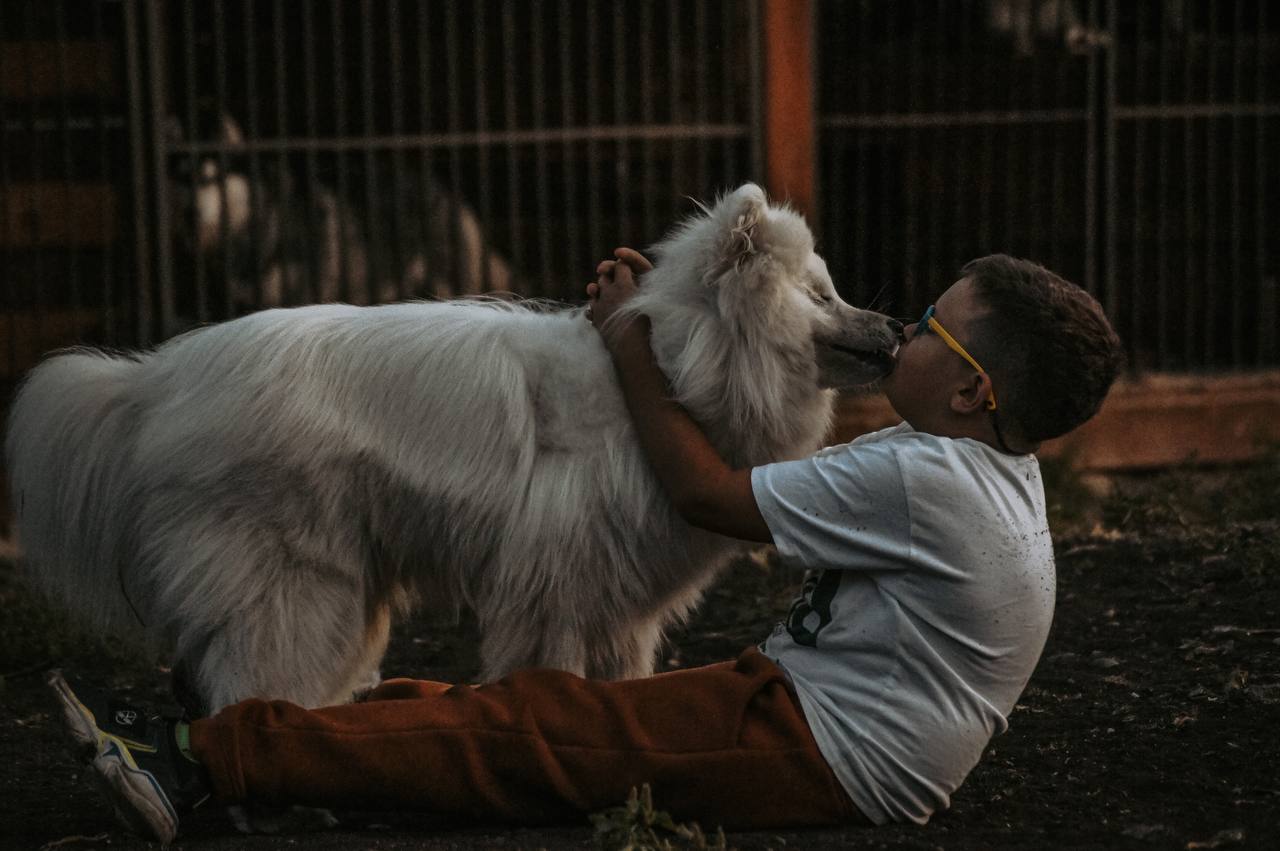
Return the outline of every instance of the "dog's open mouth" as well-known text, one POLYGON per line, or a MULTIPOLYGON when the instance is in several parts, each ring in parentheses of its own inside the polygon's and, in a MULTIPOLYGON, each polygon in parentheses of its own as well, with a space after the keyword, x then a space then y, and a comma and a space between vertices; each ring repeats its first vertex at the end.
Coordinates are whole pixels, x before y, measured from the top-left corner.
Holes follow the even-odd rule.
POLYGON ((859 349, 836 344, 827 344, 832 350, 853 358, 864 364, 877 370, 886 375, 891 372, 896 365, 896 357, 899 347, 897 343, 890 349, 881 348, 875 349, 859 349))

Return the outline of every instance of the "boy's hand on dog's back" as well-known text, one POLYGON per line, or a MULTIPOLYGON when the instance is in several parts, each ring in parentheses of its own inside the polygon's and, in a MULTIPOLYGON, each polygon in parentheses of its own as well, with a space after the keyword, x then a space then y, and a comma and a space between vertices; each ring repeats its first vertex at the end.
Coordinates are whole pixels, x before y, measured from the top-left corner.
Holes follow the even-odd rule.
POLYGON ((627 328, 610 328, 609 333, 604 333, 607 322, 637 291, 636 277, 652 269, 652 264, 639 252, 625 246, 615 249, 615 258, 602 261, 597 267, 597 280, 588 284, 586 290, 589 301, 587 316, 597 330, 601 331, 607 343, 613 344, 616 337, 628 334, 638 323, 631 323, 627 328))

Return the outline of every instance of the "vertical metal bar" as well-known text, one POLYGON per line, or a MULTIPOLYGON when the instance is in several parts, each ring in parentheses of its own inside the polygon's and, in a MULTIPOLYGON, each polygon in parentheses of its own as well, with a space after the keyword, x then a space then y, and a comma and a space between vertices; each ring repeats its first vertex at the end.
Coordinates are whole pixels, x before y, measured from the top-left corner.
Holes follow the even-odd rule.
MULTIPOLYGON (((859 303, 865 302, 864 296, 870 287, 868 279, 868 256, 870 248, 868 236, 869 208, 869 181, 867 176, 869 149, 868 138, 870 131, 849 128, 837 131, 843 134, 852 135, 855 161, 854 196, 855 219, 853 223, 853 254, 855 291, 859 296, 859 303)), ((843 9, 854 17, 853 29, 857 32, 857 57, 869 56, 869 37, 865 19, 865 7, 856 6, 850 14, 848 6, 843 9)), ((871 97, 869 75, 858 73, 856 85, 855 112, 862 114, 870 112, 871 97)), ((877 290, 884 282, 883 277, 874 284, 877 290)), ((848 33, 852 27, 844 26, 838 31, 848 33)))
MULTIPOLYGON (((62 197, 64 209, 69 211, 73 195, 73 163, 71 143, 70 115, 68 105, 69 96, 67 92, 68 75, 67 62, 67 38, 65 0, 55 0, 55 39, 57 46, 57 58, 59 133, 61 139, 62 169, 62 197)), ((73 238, 67 247, 68 257, 67 277, 69 285, 69 300, 72 308, 81 308, 83 301, 80 286, 80 269, 81 247, 73 238)))
MULTIPOLYGON (((951 182, 945 178, 944 154, 947 129, 935 128, 930 135, 932 140, 928 146, 930 176, 941 185, 941 192, 935 203, 926 204, 925 214, 928 220, 927 241, 927 257, 922 276, 921 284, 926 294, 930 294, 941 276, 942 257, 941 210, 946 207, 948 192, 951 182)), ((946 0, 938 0, 934 10, 935 20, 934 30, 937 35, 931 40, 930 50, 933 55, 934 74, 931 98, 926 107, 926 111, 935 112, 941 109, 943 101, 945 44, 941 36, 946 24, 946 0)))
MULTIPOLYGON (((420 151, 419 176, 422 217, 420 224, 427 293, 432 296, 443 295, 435 282, 441 280, 441 273, 438 265, 439 253, 436 249, 438 235, 434 233, 434 226, 437 186, 433 173, 432 147, 424 145, 420 151)), ((431 47, 436 43, 431 36, 428 14, 428 0, 419 0, 417 18, 418 84, 419 125, 421 134, 433 133, 430 74, 431 47)))
POLYGON ((1230 171, 1230 206, 1231 210, 1230 265, 1226 279, 1230 281, 1231 297, 1230 311, 1231 367, 1239 369, 1245 367, 1243 313, 1243 293, 1244 269, 1241 254, 1243 232, 1241 183, 1243 122, 1240 112, 1243 106, 1243 42, 1244 32, 1243 3, 1235 2, 1232 35, 1232 97, 1230 171))
MULTIPOLYGON (((964 188, 977 184, 970 179, 973 169, 972 159, 966 139, 973 131, 962 128, 953 130, 954 138, 955 170, 952 181, 956 186, 950 226, 952 233, 952 251, 946 268, 940 271, 945 279, 964 261, 970 259, 964 256, 970 250, 969 245, 972 241, 972 205, 975 193, 964 188)), ((967 70, 957 75, 957 107, 962 111, 970 111, 974 108, 972 91, 969 83, 970 74, 966 71, 972 67, 970 31, 978 25, 970 20, 964 20, 960 28, 959 41, 959 67, 967 70)), ((968 5, 960 7, 963 12, 972 8, 968 5)), ((940 280, 939 284, 949 283, 948 280, 940 280)), ((1055 193, 1055 200, 1062 195, 1055 193)))
MULTIPOLYGON (((915 200, 921 196, 920 171, 918 164, 920 153, 919 139, 926 131, 908 129, 905 133, 903 182, 899 189, 909 200, 903 204, 899 230, 903 242, 901 254, 903 264, 902 291, 907 300, 917 301, 919 288, 918 271, 921 258, 920 233, 920 219, 924 212, 915 200)), ((905 94, 905 103, 900 101, 897 108, 913 115, 922 112, 921 74, 910 72, 905 94)), ((906 48, 906 63, 900 67, 923 68, 922 25, 913 27, 906 48)))
MULTIPOLYGON (((612 26, 613 83, 612 92, 614 111, 613 122, 617 127, 625 126, 628 118, 626 110, 629 100, 626 85, 626 69, 625 60, 627 45, 623 6, 614 6, 612 26)), ((617 198, 618 221, 617 226, 623 239, 629 242, 634 240, 630 214, 631 198, 627 176, 629 169, 628 146, 625 138, 620 133, 616 140, 615 179, 617 198)))
POLYGON ((154 338, 151 325, 153 279, 147 192, 145 140, 143 118, 143 77, 141 69, 141 50, 137 4, 130 2, 124 4, 126 68, 128 86, 131 162, 134 213, 132 217, 134 237, 136 296, 136 343, 140 346, 149 346, 154 338))
POLYGON ((1087 85, 1085 175, 1085 260, 1084 287, 1096 297, 1098 289, 1097 256, 1098 216, 1097 177, 1098 173, 1099 95, 1099 60, 1095 52, 1088 58, 1087 85))
MULTIPOLYGON (((215 105, 214 127, 218 128, 213 141, 217 143, 217 163, 216 186, 219 202, 218 243, 221 255, 221 277, 228 306, 234 305, 237 294, 234 289, 239 277, 239 271, 233 264, 233 256, 231 248, 230 217, 227 191, 230 166, 227 146, 229 142, 225 123, 229 115, 226 105, 227 93, 227 53, 224 0, 214 0, 215 105)), ((255 269, 246 270, 246 277, 251 285, 255 307, 262 303, 255 269)), ((193 136, 199 131, 193 127, 193 136)))
MULTIPOLYGON (((735 123, 739 120, 734 97, 739 88, 735 83, 734 77, 735 69, 742 67, 741 63, 734 61, 723 61, 721 65, 722 77, 722 116, 726 125, 735 123)), ((723 143, 723 183, 728 187, 735 186, 741 179, 738 169, 735 149, 739 140, 727 135, 723 143)), ((726 1, 721 7, 721 43, 729 46, 729 50, 742 48, 740 44, 735 38, 735 20, 736 4, 726 1)))
MULTIPOLYGON (((764 29, 762 21, 761 0, 750 0, 746 5, 748 20, 747 24, 748 32, 747 40, 749 81, 747 118, 750 172, 751 179, 758 182, 766 179, 764 131, 763 43, 764 29)), ((816 203, 808 213, 811 219, 817 217, 818 207, 816 203)), ((810 221, 815 227, 821 223, 810 221)))
MULTIPOLYGON (((562 268, 558 273, 571 289, 564 296, 570 299, 581 298, 577 275, 587 273, 589 259, 582 251, 582 219, 579 213, 576 161, 573 144, 566 135, 561 148, 561 166, 565 201, 563 206, 568 224, 569 263, 567 269, 562 268)), ((574 95, 572 58, 574 54, 571 35, 573 31, 569 0, 560 0, 558 8, 560 97, 561 103, 560 124, 567 131, 575 125, 574 104, 579 102, 574 95)), ((598 246, 595 250, 604 250, 598 246)))
MULTIPOLYGON (((287 211, 299 201, 290 190, 289 171, 290 166, 286 149, 282 148, 277 151, 274 163, 276 170, 276 211, 269 211, 264 203, 265 199, 257 196, 262 186, 260 158, 255 150, 249 150, 250 171, 252 179, 250 222, 258 221, 261 216, 272 214, 276 217, 275 238, 271 260, 275 267, 269 270, 259 259, 263 250, 262 237, 270 230, 260 226, 250 226, 249 241, 255 303, 262 305, 264 301, 263 286, 267 275, 274 273, 281 299, 290 300, 297 298, 294 278, 296 274, 284 228, 287 211)), ((285 55, 285 8, 283 0, 275 0, 272 10, 273 59, 276 129, 280 139, 291 136, 286 94, 289 88, 285 55)), ((245 37, 247 42, 246 73, 249 91, 249 139, 258 139, 258 88, 256 76, 256 28, 253 17, 254 0, 246 3, 245 37)), ((314 273, 316 247, 314 243, 305 247, 307 274, 307 288, 314 301, 318 288, 318 275, 314 273)))
MULTIPOLYGON (((1039 152, 1043 150, 1046 133, 1052 126, 1040 121, 1026 126, 1024 131, 1025 157, 1025 188, 1019 199, 1023 212, 1021 218, 1024 230, 1023 241, 1020 251, 1024 257, 1037 258, 1043 257, 1041 245, 1041 217, 1038 203, 1039 171, 1037 164, 1039 152)), ((1042 63, 1037 56, 1032 62, 1029 82, 1027 86, 1025 108, 1031 110, 1044 109, 1042 94, 1043 84, 1042 63)), ((1060 67, 1061 57, 1055 61, 1055 67, 1060 67)))
MULTIPOLYGON (((694 42, 693 51, 695 66, 695 92, 694 97, 696 121, 699 126, 710 124, 709 65, 711 52, 708 39, 708 0, 695 0, 694 15, 694 42)), ((708 197, 713 194, 716 187, 711 184, 709 173, 710 141, 704 136, 699 136, 696 142, 696 161, 695 183, 699 197, 708 197)))
MULTIPOLYGON (((1183 266, 1183 359, 1187 366, 1195 365, 1195 338, 1199 288, 1196 284, 1194 272, 1195 241, 1196 237, 1194 203, 1195 190, 1194 133, 1194 119, 1188 115, 1183 120, 1183 236, 1183 248, 1185 255, 1183 266)), ((1191 29, 1189 25, 1184 33, 1183 46, 1183 103, 1189 105, 1193 100, 1193 89, 1194 41, 1191 36, 1191 29)))
MULTIPOLYGON (((358 256, 350 250, 358 234, 352 232, 352 223, 349 219, 349 188, 348 157, 344 149, 339 148, 335 152, 337 171, 337 196, 334 200, 333 213, 337 221, 337 236, 335 250, 338 273, 338 290, 337 297, 339 301, 350 301, 352 297, 351 265, 353 256, 358 256)), ((345 45, 344 35, 345 25, 342 0, 332 0, 331 15, 333 58, 333 90, 334 134, 337 139, 347 136, 347 115, 345 45)))
MULTIPOLYGON (((1132 171, 1131 201, 1132 205, 1131 268, 1128 272, 1130 297, 1128 308, 1128 337, 1131 347, 1144 353, 1150 350, 1150 334, 1143 294, 1145 279, 1144 257, 1146 233, 1146 209, 1144 205, 1144 178, 1146 167, 1145 143, 1147 119, 1135 118, 1130 121, 1133 128, 1132 171)), ((1144 28, 1145 18, 1142 5, 1135 8, 1134 66, 1133 70, 1134 90, 1132 102, 1135 106, 1145 103, 1146 61, 1144 50, 1144 28)), ((1110 48, 1113 52, 1118 50, 1120 44, 1114 40, 1110 48)), ((1118 232, 1120 224, 1117 219, 1115 227, 1118 232)))
MULTIPOLYGON (((1117 279, 1119 220, 1119 197, 1116 159, 1118 152, 1118 127, 1115 115, 1117 103, 1117 84, 1119 75, 1117 13, 1116 0, 1107 0, 1107 30, 1111 39, 1105 49, 1105 79, 1102 129, 1104 142, 1103 156, 1105 192, 1105 206, 1102 225, 1104 229, 1103 284, 1106 314, 1114 321, 1119 321, 1119 297, 1117 279)), ((1090 28, 1097 28, 1097 2, 1091 6, 1090 28)), ((1137 341, 1130 339, 1131 346, 1137 341)))
MULTIPOLYGON (((391 292, 393 300, 403 300, 407 294, 405 288, 408 281, 408 260, 404 230, 409 217, 406 207, 404 148, 397 144, 390 152, 392 184, 388 189, 393 213, 390 224, 392 243, 390 254, 391 292)), ((399 138, 404 132, 403 71, 402 39, 399 0, 390 0, 386 2, 389 76, 391 108, 391 134, 399 138)))
MULTIPOLYGON (((643 0, 640 4, 639 40, 640 64, 639 79, 642 123, 648 128, 655 124, 654 110, 653 55, 654 0, 643 0)), ((641 164, 642 226, 641 234, 646 242, 655 238, 656 212, 654 204, 655 168, 655 156, 654 141, 646 136, 641 142, 642 160, 641 164)))
MULTIPOLYGON (((11 269, 10 260, 11 245, 15 244, 14 226, 8 213, 10 205, 2 202, 10 197, 8 118, 7 98, 0 97, 0 268, 11 269)), ((5 297, 3 305, 8 329, 6 350, 3 354, 7 359, 10 374, 16 372, 19 367, 17 354, 18 288, 17 276, 11 273, 3 276, 5 297)), ((6 32, 6 9, 0 3, 0 32, 6 32)))
MULTIPOLYGON (((391 186, 383 188, 383 192, 390 195, 391 216, 388 229, 391 237, 388 265, 390 292, 384 287, 376 294, 379 301, 387 294, 395 301, 404 299, 407 294, 405 288, 408 281, 408 261, 404 231, 408 216, 406 205, 404 147, 398 144, 389 151, 391 163, 391 186)), ((387 60, 389 80, 391 130, 392 136, 399 137, 404 133, 403 81, 402 74, 403 58, 399 0, 387 0, 385 7, 387 15, 387 60)))
MULTIPOLYGON (((105 342, 113 346, 122 346, 115 293, 116 259, 116 240, 104 240, 99 266, 101 271, 101 297, 105 342)), ((99 86, 94 101, 94 119, 99 157, 99 176, 105 183, 115 170, 114 141, 109 139, 107 131, 106 110, 107 87, 99 86)), ((123 213, 123 194, 118 180, 112 184, 111 189, 115 204, 103 205, 99 212, 99 226, 106 235, 115 230, 115 222, 123 213)), ((93 2, 93 30, 95 44, 106 44, 102 2, 93 2)), ((0 191, 4 188, 6 181, 4 175, 0 173, 0 191)), ((0 129, 0 151, 5 147, 0 129)), ((4 122, 4 116, 0 111, 0 128, 4 122)), ((0 234, 5 223, 0 219, 0 234)), ((4 25, 0 20, 0 32, 4 25)))
MULTIPOLYGON (((607 251, 602 234, 603 205, 601 198, 601 174, 600 149, 593 132, 587 139, 588 220, 590 251, 594 253, 607 251)), ((593 131, 601 126, 602 120, 600 113, 600 76, 599 72, 602 62, 587 62, 587 125, 593 131)), ((600 25, 598 0, 587 0, 586 17, 586 56, 600 57, 600 25)))
MULTIPOLYGON (((26 91, 28 128, 30 143, 28 158, 31 182, 37 184, 42 182, 44 169, 41 154, 43 146, 40 136, 39 115, 39 99, 36 95, 33 67, 29 64, 24 70, 26 91)), ((30 250, 33 262, 30 268, 33 275, 30 281, 43 284, 46 279, 46 250, 42 224, 38 220, 28 235, 31 241, 30 250)), ((37 291, 32 319, 37 340, 42 339, 48 311, 51 306, 47 293, 37 291)), ((35 40, 34 2, 28 2, 24 7, 22 41, 30 46, 35 40)))
MULTIPOLYGON (((1014 234, 1019 202, 1018 179, 1016 172, 1016 154, 1019 143, 1020 126, 1010 121, 1002 126, 1003 143, 998 146, 1001 152, 1000 159, 1003 165, 1004 179, 1004 197, 1001 209, 1003 220, 1001 243, 1001 250, 1014 254, 1021 254, 1021 249, 1016 243, 1014 234)), ((1008 84, 1008 95, 1007 108, 1011 113, 1017 111, 1015 75, 1011 74, 1006 77, 1008 84)))
MULTIPOLYGON (((228 151, 230 140, 225 130, 229 114, 226 104, 228 63, 224 0, 214 0, 215 87, 215 127, 219 129, 213 141, 217 143, 217 163, 216 185, 219 201, 219 218, 218 229, 221 258, 221 276, 228 306, 236 304, 235 286, 239 281, 241 269, 236 268, 233 258, 228 191, 230 170, 228 151)), ((262 305, 260 279, 256 269, 245 269, 244 275, 251 288, 251 295, 255 308, 262 305)))
MULTIPOLYGON (((1159 145, 1156 208, 1158 212, 1156 219, 1156 330, 1157 334, 1155 368, 1166 369, 1172 367, 1171 336, 1169 309, 1169 289, 1171 254, 1169 227, 1170 187, 1169 163, 1172 158, 1170 119, 1160 118, 1158 122, 1159 134, 1159 145)), ((1159 36, 1158 80, 1158 102, 1162 108, 1168 105, 1170 69, 1168 60, 1170 52, 1168 15, 1162 15, 1159 36)))
MULTIPOLYGON (((551 236, 551 222, 549 164, 546 144, 539 136, 534 145, 538 220, 538 249, 541 272, 540 290, 544 295, 553 282, 551 236)), ((547 95, 545 79, 543 18, 545 13, 544 0, 533 0, 531 28, 531 78, 533 93, 533 125, 535 130, 542 131, 546 126, 545 114, 547 95)))
MULTIPOLYGON (((1216 332, 1218 306, 1216 294, 1220 285, 1217 273, 1217 221, 1216 194, 1218 171, 1216 161, 1217 137, 1217 118, 1210 116, 1205 119, 1205 207, 1202 213, 1204 225, 1205 250, 1203 284, 1204 295, 1202 356, 1206 367, 1213 367, 1217 359, 1215 350, 1219 336, 1216 332)), ((1216 83, 1218 46, 1217 3, 1209 0, 1208 6, 1207 73, 1205 103, 1211 105, 1217 102, 1216 83)))
MULTIPOLYGON (((982 126, 980 131, 982 138, 981 165, 977 172, 979 178, 975 182, 978 205, 978 253, 989 254, 993 247, 992 232, 993 228, 992 215, 993 192, 991 188, 995 180, 995 152, 996 144, 994 123, 988 122, 982 126)), ((990 50, 979 49, 975 51, 983 69, 983 79, 991 80, 1001 76, 1000 69, 990 50)), ((990 109, 994 94, 985 86, 980 86, 975 93, 974 106, 980 109, 990 109)))
MULTIPOLYGON (((381 301, 384 281, 388 273, 385 240, 381 223, 380 196, 378 190, 378 165, 375 154, 374 140, 376 136, 373 70, 373 0, 362 0, 360 9, 361 23, 361 76, 363 111, 363 133, 362 148, 364 168, 364 221, 366 273, 364 298, 369 304, 381 301)), ((452 77, 453 85, 457 89, 457 77, 452 77)))
MULTIPOLYGON (((1258 340, 1256 362, 1259 366, 1275 364, 1277 350, 1277 284, 1278 270, 1273 269, 1271 277, 1266 276, 1266 251, 1269 244, 1266 199, 1267 174, 1266 117, 1259 114, 1255 121, 1255 188, 1254 198, 1255 248, 1254 279, 1258 292, 1257 328, 1258 340)), ((1268 103, 1267 76, 1264 71, 1267 66, 1268 55, 1264 48, 1267 30, 1266 21, 1266 3, 1259 3, 1257 14, 1255 64, 1256 82, 1256 101, 1260 106, 1268 103)))
MULTIPOLYGON (((330 265, 330 252, 339 252, 340 248, 334 245, 319 218, 321 213, 318 152, 315 145, 308 145, 305 155, 305 194, 301 200, 306 206, 305 220, 308 246, 305 251, 307 259, 307 291, 311 293, 335 293, 334 281, 329 277, 337 272, 330 265)), ((303 79, 305 110, 305 124, 308 138, 315 140, 320 136, 318 124, 318 77, 316 52, 317 44, 315 0, 305 0, 302 5, 303 55, 303 79)))
MULTIPOLYGON (((896 292, 903 293, 901 270, 893 261, 898 257, 892 238, 897 229, 886 224, 895 220, 890 200, 892 193, 902 185, 902 175, 895 172, 891 165, 896 159, 893 155, 900 145, 900 130, 886 129, 880 133, 881 149, 881 160, 879 164, 879 187, 880 213, 875 222, 880 235, 879 285, 891 282, 896 292)), ((877 100, 878 112, 889 113, 896 108, 896 93, 890 90, 890 77, 886 73, 882 78, 877 100)), ((907 67, 898 53, 898 48, 886 31, 883 40, 884 45, 893 45, 890 52, 885 53, 890 67, 907 67)))
MULTIPOLYGON (((200 245, 198 200, 201 180, 201 158, 193 147, 187 155, 189 188, 191 209, 183 212, 190 216, 190 226, 193 230, 189 235, 195 270, 195 319, 202 324, 208 320, 207 311, 209 306, 208 287, 208 272, 205 253, 200 245)), ((182 11, 183 23, 186 120, 185 138, 192 143, 198 142, 197 119, 196 58, 197 52, 195 48, 194 0, 185 0, 182 11)), ((231 295, 230 286, 225 286, 224 293, 228 315, 230 315, 231 295)))
MULTIPOLYGON (((521 231, 519 170, 516 145, 508 140, 505 144, 507 171, 507 207, 509 242, 512 260, 519 269, 524 267, 524 255, 521 231)), ((517 128, 517 95, 514 62, 506 61, 504 65, 504 128, 511 132, 517 128)), ((502 8, 502 56, 509 57, 516 55, 516 28, 515 13, 510 0, 504 0, 502 8)))
MULTIPOLYGON (((1063 128, 1063 132, 1053 132, 1049 134, 1050 158, 1050 189, 1052 201, 1048 213, 1048 248, 1047 253, 1049 266, 1056 271, 1063 270, 1062 222, 1071 218, 1064 206, 1066 195, 1064 171, 1065 149, 1077 128, 1074 123, 1063 128)), ((1068 89, 1069 67, 1059 64, 1057 69, 1053 108, 1065 108, 1074 104, 1076 92, 1068 89)))
POLYGON ((148 70, 151 108, 150 123, 156 230, 158 235, 158 268, 160 285, 161 333, 166 338, 178 330, 174 302, 174 281, 172 257, 172 225, 166 176, 168 157, 164 130, 167 114, 165 47, 161 22, 161 3, 157 0, 148 0, 147 7, 148 47, 148 70))
MULTIPOLYGON (((489 64, 485 53, 487 44, 485 16, 486 3, 476 3, 474 7, 475 21, 475 34, 473 56, 473 73, 475 89, 475 119, 477 133, 483 133, 488 125, 488 100, 486 86, 489 64)), ((492 217, 492 190, 490 154, 490 144, 482 143, 477 146, 477 163, 481 222, 487 234, 492 217)), ((489 260, 493 249, 487 238, 483 246, 481 262, 482 266, 480 288, 484 291, 490 290, 493 284, 490 278, 489 260)))
MULTIPOLYGON (((681 17, 682 5, 680 0, 668 0, 665 12, 665 34, 662 41, 667 47, 668 94, 664 100, 667 105, 667 121, 672 124, 689 123, 692 119, 687 110, 688 97, 684 85, 684 71, 682 63, 685 50, 681 17)), ((693 191, 689 184, 686 154, 688 147, 684 140, 674 139, 668 143, 670 154, 669 182, 667 190, 667 199, 671 204, 682 195, 693 191)))
MULTIPOLYGON (((251 147, 248 152, 251 183, 249 195, 250 210, 247 228, 248 264, 253 283, 253 298, 256 306, 263 306, 262 284, 266 265, 263 261, 263 238, 271 229, 262 225, 267 212, 262 195, 264 184, 262 177, 261 158, 257 150, 251 147)), ((259 98, 255 12, 257 0, 245 0, 243 8, 244 34, 245 99, 248 140, 260 139, 259 98)), ((281 252, 283 248, 283 237, 278 228, 274 256, 282 281, 287 271, 281 252)), ((226 316, 234 316, 231 289, 226 286, 226 316)), ((314 251, 307 251, 309 265, 314 268, 314 251)), ((282 137, 287 135, 287 130, 279 125, 276 132, 282 137)), ((275 25, 278 33, 280 10, 277 6, 275 25)), ((287 202, 282 191, 278 200, 281 205, 287 202)), ((193 41, 188 43, 188 51, 195 51, 195 45, 193 41)), ((226 120, 227 116, 219 116, 219 122, 226 120)), ((230 176, 225 173, 220 176, 225 180, 230 176)), ((312 273, 311 282, 316 279, 312 273)))

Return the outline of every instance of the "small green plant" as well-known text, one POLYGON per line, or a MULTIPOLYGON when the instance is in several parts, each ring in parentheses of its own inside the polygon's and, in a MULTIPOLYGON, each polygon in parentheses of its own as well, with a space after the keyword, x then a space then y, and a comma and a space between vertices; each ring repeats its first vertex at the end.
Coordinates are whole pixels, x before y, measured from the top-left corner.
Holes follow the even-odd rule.
POLYGON ((633 786, 625 804, 592 814, 590 818, 595 827, 597 840, 603 851, 709 851, 727 851, 726 839, 723 830, 718 829, 710 843, 697 823, 686 824, 676 823, 668 813, 654 808, 650 786, 644 783, 638 790, 633 786))

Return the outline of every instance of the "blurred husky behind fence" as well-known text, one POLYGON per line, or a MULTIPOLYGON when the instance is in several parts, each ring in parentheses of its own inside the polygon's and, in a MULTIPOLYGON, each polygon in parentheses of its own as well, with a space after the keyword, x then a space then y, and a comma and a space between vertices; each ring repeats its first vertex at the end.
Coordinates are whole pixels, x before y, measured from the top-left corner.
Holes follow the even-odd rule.
MULTIPOLYGON (((687 614, 738 545, 683 523, 642 456, 603 343, 578 308, 473 300, 368 307, 337 305, 267 311, 188 333, 151 352, 126 357, 81 349, 54 356, 31 373, 15 405, 5 448, 30 580, 114 637, 138 632, 176 664, 204 712, 250 696, 285 698, 309 707, 343 701, 376 678, 392 618, 417 603, 447 612, 470 606, 478 618, 484 680, 524 666, 550 666, 605 679, 650 674, 664 629, 687 614)), ((740 467, 800 456, 816 449, 829 424, 835 387, 866 384, 891 369, 897 331, 889 319, 841 302, 803 220, 749 183, 685 223, 655 249, 659 261, 629 309, 651 316, 654 353, 678 400, 700 423, 723 456, 740 467)))
MULTIPOLYGON (((175 209, 181 217, 179 314, 188 322, 206 317, 228 317, 263 308, 337 302, 363 305, 417 298, 435 298, 509 291, 514 283, 511 270, 489 241, 472 208, 436 181, 421 163, 393 163, 387 151, 374 158, 357 157, 345 178, 361 191, 340 193, 332 180, 298 180, 285 161, 269 158, 257 162, 238 150, 245 140, 237 122, 224 114, 218 142, 231 152, 220 157, 204 156, 194 162, 195 173, 173 180, 175 209)), ((180 163, 189 170, 194 164, 184 159, 180 163)), ((174 123, 169 135, 181 135, 174 123)))

